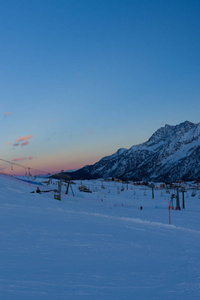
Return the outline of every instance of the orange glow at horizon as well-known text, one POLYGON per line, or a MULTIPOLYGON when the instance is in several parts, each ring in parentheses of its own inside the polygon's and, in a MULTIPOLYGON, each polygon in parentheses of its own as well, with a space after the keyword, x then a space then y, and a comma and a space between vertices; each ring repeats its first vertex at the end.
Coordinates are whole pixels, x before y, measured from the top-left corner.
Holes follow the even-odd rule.
POLYGON ((31 157, 23 158, 14 158, 10 163, 6 163, 4 169, 3 167, 1 171, 6 174, 24 176, 29 174, 34 176, 39 175, 51 174, 58 173, 62 170, 66 171, 71 170, 76 170, 81 168, 87 165, 91 165, 95 163, 98 159, 93 158, 93 161, 92 159, 87 157, 84 157, 77 159, 76 155, 75 158, 71 156, 68 161, 64 160, 60 155, 60 157, 54 156, 56 157, 49 157, 37 158, 31 157))

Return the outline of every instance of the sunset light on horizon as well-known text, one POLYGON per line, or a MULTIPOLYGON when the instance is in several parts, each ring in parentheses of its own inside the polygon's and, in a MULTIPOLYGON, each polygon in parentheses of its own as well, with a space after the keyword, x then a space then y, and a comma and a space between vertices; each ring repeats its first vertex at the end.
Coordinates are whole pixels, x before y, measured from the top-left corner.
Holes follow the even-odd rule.
POLYGON ((12 1, 0 1, 0 35, 1 39, 0 106, 1 138, 0 173, 26 175, 32 168, 32 173, 39 171, 49 173, 78 169, 86 165, 93 164, 105 156, 113 154, 120 148, 128 148, 147 141, 155 131, 166 124, 175 125, 187 120, 199 124, 200 96, 200 39, 199 35, 200 21, 200 1, 170 0, 165 1, 113 0, 54 0, 12 1))

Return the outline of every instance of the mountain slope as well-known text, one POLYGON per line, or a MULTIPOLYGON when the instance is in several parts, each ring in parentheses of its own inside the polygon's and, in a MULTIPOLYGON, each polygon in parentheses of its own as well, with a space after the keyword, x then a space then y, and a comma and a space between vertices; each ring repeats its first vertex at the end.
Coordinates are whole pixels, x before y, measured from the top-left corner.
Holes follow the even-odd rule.
POLYGON ((129 149, 120 149, 112 155, 103 158, 98 162, 93 165, 87 166, 74 172, 70 173, 71 178, 76 179, 83 179, 102 178, 115 177, 127 180, 134 180, 157 181, 172 182, 180 179, 187 180, 197 179, 200 175, 200 167, 199 163, 200 159, 200 123, 196 124, 186 121, 175 126, 166 125, 155 132, 148 141, 137 146, 133 146, 129 149))

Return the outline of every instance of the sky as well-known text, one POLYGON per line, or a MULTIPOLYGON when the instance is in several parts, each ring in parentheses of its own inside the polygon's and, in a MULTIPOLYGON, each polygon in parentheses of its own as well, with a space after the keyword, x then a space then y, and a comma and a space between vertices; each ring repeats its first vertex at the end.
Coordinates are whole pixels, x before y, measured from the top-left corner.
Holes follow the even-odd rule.
POLYGON ((20 0, 0 0, 0 122, 1 132, 0 171, 12 174, 20 171, 27 173, 26 167, 52 173, 62 170, 77 169, 89 164, 93 164, 103 157, 114 153, 120 148, 127 148, 147 141, 155 131, 166 124, 176 125, 187 120, 199 124, 200 98, 200 34, 200 0, 153 0, 36 0, 32 1, 20 0), (18 168, 16 164, 26 166, 18 168))

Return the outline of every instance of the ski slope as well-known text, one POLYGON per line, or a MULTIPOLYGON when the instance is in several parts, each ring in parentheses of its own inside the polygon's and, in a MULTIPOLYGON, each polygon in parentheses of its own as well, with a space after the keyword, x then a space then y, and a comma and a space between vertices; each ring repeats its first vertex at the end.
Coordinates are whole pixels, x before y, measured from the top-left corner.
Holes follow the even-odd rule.
MULTIPOLYGON (((37 184, 33 184, 0 174, 0 235, 1 239, 0 256, 0 291, 1 299, 10 300, 44 300, 85 299, 89 300, 100 299, 129 299, 144 300, 148 299, 177 300, 200 299, 200 201, 199 197, 200 191, 197 192, 195 197, 191 197, 191 190, 185 194, 185 209, 180 211, 170 210, 170 225, 168 203, 170 196, 165 190, 155 190, 155 196, 152 200, 152 191, 148 188, 123 185, 123 192, 121 183, 94 181, 83 182, 93 193, 84 193, 79 191, 80 181, 72 186, 75 197, 69 188, 69 194, 65 195, 66 186, 62 186, 62 201, 55 200, 53 192, 39 194, 31 192, 36 190, 37 184)), ((44 184, 39 188, 44 191, 56 188, 56 181, 49 185, 44 184)), ((44 182, 45 179, 37 178, 38 182, 44 182)))

